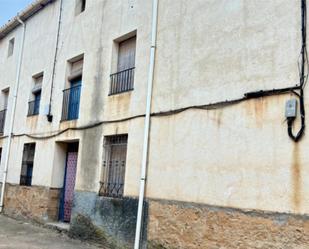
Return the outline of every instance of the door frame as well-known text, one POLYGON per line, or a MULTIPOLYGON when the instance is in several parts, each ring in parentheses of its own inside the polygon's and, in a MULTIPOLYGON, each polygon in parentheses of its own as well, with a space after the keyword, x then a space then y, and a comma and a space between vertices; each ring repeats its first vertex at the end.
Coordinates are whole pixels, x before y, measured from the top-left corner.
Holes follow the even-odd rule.
MULTIPOLYGON (((58 220, 62 222, 67 222, 65 221, 64 220, 65 202, 66 183, 67 179, 67 170, 68 160, 68 156, 70 152, 76 152, 77 154, 77 159, 78 160, 79 144, 79 142, 70 142, 72 143, 67 143, 66 155, 65 164, 64 174, 63 185, 61 192, 59 206, 59 211, 58 220)), ((75 173, 75 184, 76 182, 76 171, 75 173)), ((76 164, 76 168, 77 170, 77 165, 78 161, 77 161, 76 164)))

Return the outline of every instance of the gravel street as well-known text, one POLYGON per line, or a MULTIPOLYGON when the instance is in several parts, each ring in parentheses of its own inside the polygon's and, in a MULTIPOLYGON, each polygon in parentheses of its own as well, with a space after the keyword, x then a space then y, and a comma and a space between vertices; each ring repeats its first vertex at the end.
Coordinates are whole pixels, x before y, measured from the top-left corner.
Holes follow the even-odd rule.
POLYGON ((97 247, 70 238, 66 235, 53 230, 33 225, 32 224, 14 220, 4 216, 0 216, 0 248, 3 249, 97 249, 97 247))

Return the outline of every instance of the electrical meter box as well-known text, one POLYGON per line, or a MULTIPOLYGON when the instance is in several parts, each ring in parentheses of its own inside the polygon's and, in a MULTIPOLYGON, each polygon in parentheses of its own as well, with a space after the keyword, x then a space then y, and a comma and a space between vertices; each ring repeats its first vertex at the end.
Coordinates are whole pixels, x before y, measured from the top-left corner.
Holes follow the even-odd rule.
POLYGON ((297 100, 295 99, 291 99, 287 101, 286 104, 285 114, 286 118, 296 118, 297 112, 297 100))

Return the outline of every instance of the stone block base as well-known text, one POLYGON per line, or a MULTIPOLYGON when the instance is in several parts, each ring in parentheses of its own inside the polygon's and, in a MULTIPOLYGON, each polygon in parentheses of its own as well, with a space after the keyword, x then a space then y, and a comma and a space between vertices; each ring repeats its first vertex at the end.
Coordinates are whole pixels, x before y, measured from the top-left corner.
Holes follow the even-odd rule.
POLYGON ((204 249, 225 249, 236 248, 265 249, 292 248, 303 249, 308 248, 309 242, 309 218, 306 216, 301 216, 285 214, 258 212, 247 212, 235 209, 221 208, 204 205, 165 201, 153 200, 149 200, 148 249, 195 249, 199 248, 204 249))
POLYGON ((16 185, 8 184, 6 186, 4 202, 4 213, 8 215, 13 217, 30 219, 38 221, 38 222, 50 220, 53 221, 58 219, 58 213, 60 194, 60 190, 41 186, 30 186, 32 187, 16 185))
MULTIPOLYGON (((253 211, 245 211, 238 209, 216 207, 207 205, 170 201, 148 199, 145 203, 145 219, 142 240, 143 248, 154 249, 228 249, 232 248, 247 249, 275 249, 279 248, 304 249, 309 247, 309 216, 253 211)), ((138 200, 133 198, 125 198, 119 199, 100 197, 96 193, 75 191, 70 234, 84 240, 90 240, 114 248, 132 248, 134 242, 138 200)), ((5 193, 4 212, 8 215, 20 218, 27 218, 38 221, 57 220, 60 190, 34 186, 30 187, 8 184, 5 193)))

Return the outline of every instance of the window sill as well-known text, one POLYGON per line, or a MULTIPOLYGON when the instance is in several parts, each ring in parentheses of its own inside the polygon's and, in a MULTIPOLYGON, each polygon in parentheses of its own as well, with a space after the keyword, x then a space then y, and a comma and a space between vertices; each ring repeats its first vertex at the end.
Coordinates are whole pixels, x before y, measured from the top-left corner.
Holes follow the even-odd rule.
POLYGON ((59 123, 59 129, 60 129, 63 130, 61 129, 73 128, 77 127, 78 119, 74 119, 76 120, 61 120, 59 123))
POLYGON ((80 118, 75 118, 77 119, 66 119, 60 120, 60 123, 70 122, 74 122, 75 120, 75 122, 80 118))
POLYGON ((109 93, 108 96, 113 96, 120 95, 128 93, 130 93, 135 89, 133 88, 125 91, 113 93, 109 93))
POLYGON ((28 189, 26 188, 32 188, 32 185, 29 185, 19 184, 20 187, 28 189))
POLYGON ((98 196, 101 198, 113 200, 120 200, 118 201, 125 199, 125 196, 121 196, 117 197, 116 196, 112 197, 114 196, 101 195, 99 192, 98 196))

